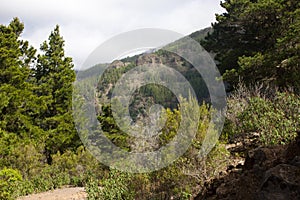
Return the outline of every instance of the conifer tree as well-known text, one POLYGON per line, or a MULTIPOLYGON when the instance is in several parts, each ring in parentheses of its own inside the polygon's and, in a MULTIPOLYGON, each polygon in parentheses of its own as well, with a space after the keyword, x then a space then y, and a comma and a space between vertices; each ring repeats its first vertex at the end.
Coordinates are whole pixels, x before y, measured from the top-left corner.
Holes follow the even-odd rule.
POLYGON ((213 26, 214 31, 201 43, 207 50, 216 53, 215 59, 218 61, 218 67, 225 79, 235 84, 241 79, 247 84, 251 84, 257 82, 265 82, 275 84, 283 88, 292 86, 299 90, 299 36, 299 21, 300 5, 299 1, 287 0, 226 0, 220 4, 227 11, 216 17, 217 21, 213 26))
POLYGON ((51 162, 51 154, 58 151, 63 152, 67 149, 79 145, 79 139, 77 134, 75 128, 72 116, 72 92, 73 88, 72 85, 75 80, 75 72, 73 68, 72 58, 66 57, 64 51, 64 41, 61 35, 60 36, 59 26, 56 26, 49 36, 48 42, 45 41, 41 46, 41 50, 44 54, 38 55, 38 59, 35 74, 35 80, 37 85, 39 86, 36 92, 40 96, 48 97, 46 102, 47 108, 44 113, 40 113, 40 125, 43 130, 47 131, 46 153, 49 165, 51 162))
POLYGON ((27 41, 20 40, 19 38, 25 26, 20 22, 18 18, 14 18, 8 26, 0 25, 0 129, 8 133, 16 134, 23 137, 37 137, 38 127, 33 125, 32 117, 37 111, 36 107, 34 103, 36 99, 32 92, 32 85, 29 80, 30 78, 30 70, 29 66, 34 62, 35 49, 29 46, 27 41))

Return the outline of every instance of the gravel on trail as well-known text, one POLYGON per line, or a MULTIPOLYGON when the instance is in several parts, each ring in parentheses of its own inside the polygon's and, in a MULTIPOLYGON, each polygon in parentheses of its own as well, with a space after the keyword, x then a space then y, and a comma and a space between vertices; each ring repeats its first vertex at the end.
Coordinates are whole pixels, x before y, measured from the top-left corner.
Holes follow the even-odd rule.
POLYGON ((27 196, 20 197, 16 200, 87 200, 87 195, 83 187, 76 187, 72 188, 66 188, 58 189, 46 192, 36 194, 32 194, 27 196))

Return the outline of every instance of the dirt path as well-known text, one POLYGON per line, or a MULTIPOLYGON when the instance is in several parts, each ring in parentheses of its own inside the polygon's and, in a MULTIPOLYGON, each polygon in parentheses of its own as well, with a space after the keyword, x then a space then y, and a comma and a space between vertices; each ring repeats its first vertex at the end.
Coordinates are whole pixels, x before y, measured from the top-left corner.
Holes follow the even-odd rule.
POLYGON ((20 197, 16 200, 87 200, 87 195, 85 192, 83 187, 76 187, 74 188, 69 188, 57 189, 55 190, 42 193, 29 195, 28 196, 20 197))

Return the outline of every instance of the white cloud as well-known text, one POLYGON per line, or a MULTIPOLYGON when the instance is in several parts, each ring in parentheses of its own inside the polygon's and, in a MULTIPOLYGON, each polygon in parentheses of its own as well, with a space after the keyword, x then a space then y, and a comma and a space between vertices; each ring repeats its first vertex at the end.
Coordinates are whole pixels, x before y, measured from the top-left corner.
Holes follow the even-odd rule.
POLYGON ((110 0, 106 1, 102 0, 45 0, 41 1, 37 0, 2 0, 0 10, 0 23, 7 24, 14 17, 19 17, 25 24, 25 31, 22 38, 29 40, 31 44, 38 48, 41 43, 46 40, 56 24, 60 25, 62 34, 66 42, 66 53, 74 59, 75 65, 78 69, 91 51, 92 51, 100 44, 114 35, 127 31, 140 28, 160 28, 172 30, 184 34, 188 34, 192 32, 208 26, 214 21, 214 14, 223 12, 218 0, 126 0, 110 0))

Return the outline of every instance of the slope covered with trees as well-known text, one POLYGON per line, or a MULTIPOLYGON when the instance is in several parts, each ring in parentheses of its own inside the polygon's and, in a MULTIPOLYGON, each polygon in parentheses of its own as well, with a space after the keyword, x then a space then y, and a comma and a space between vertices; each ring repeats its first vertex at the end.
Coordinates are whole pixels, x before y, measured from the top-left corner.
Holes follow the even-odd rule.
MULTIPOLYGON (((7 25, 0 25, 0 199, 14 199, 18 196, 53 189, 65 185, 84 186, 88 195, 88 199, 169 199, 242 198, 245 191, 257 199, 261 197, 268 198, 273 196, 269 191, 276 191, 276 195, 283 197, 298 197, 299 191, 299 173, 292 176, 282 176, 276 169, 287 174, 299 171, 299 141, 293 142, 300 129, 299 64, 299 39, 300 2, 290 0, 225 0, 220 4, 227 11, 217 16, 217 22, 210 28, 189 35, 201 43, 214 57, 224 80, 232 86, 228 94, 226 118, 223 131, 218 142, 206 158, 198 157, 214 108, 209 103, 209 96, 201 77, 194 74, 192 65, 178 56, 162 50, 135 56, 111 63, 111 68, 106 70, 96 86, 98 96, 91 102, 101 102, 97 99, 101 97, 104 103, 94 106, 98 113, 97 118, 107 137, 114 143, 127 151, 154 150, 170 142, 175 136, 181 121, 180 114, 188 110, 181 110, 171 92, 165 88, 154 85, 148 85, 135 92, 131 107, 132 118, 147 118, 146 110, 153 104, 159 103, 165 106, 167 119, 159 136, 147 141, 148 146, 142 147, 130 136, 120 130, 113 117, 109 101, 112 88, 116 82, 122 75, 138 65, 152 62, 165 64, 174 68, 186 77, 195 89, 198 97, 202 97, 201 102, 197 102, 193 99, 184 99, 184 103, 191 102, 198 105, 200 116, 196 135, 186 153, 169 166, 157 171, 141 174, 124 173, 101 164, 83 146, 77 134, 72 113, 72 97, 75 74, 71 58, 64 54, 64 42, 57 25, 48 38, 41 46, 39 54, 28 42, 20 39, 24 26, 17 17, 7 25), (230 189, 234 183, 238 183, 238 187, 230 189), (249 181, 243 181, 244 176, 249 181)), ((82 87, 89 86, 89 76, 103 69, 106 65, 99 64, 76 78, 84 83, 82 87)), ((183 43, 183 38, 172 46, 183 43)))

